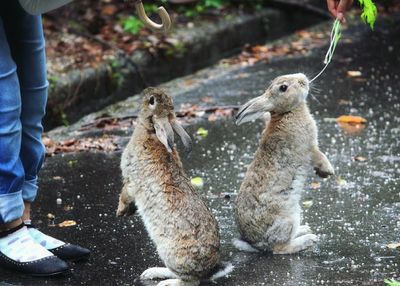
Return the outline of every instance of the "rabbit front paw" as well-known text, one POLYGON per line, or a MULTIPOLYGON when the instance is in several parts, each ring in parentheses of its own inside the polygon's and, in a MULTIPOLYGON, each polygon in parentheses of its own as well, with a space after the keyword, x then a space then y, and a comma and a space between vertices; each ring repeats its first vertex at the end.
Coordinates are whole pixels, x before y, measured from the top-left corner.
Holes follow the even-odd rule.
POLYGON ((137 210, 135 205, 133 202, 129 204, 124 203, 120 201, 116 214, 117 217, 120 217, 127 216, 135 214, 136 210, 137 210))
POLYGON ((329 161, 324 161, 326 162, 321 162, 321 163, 314 167, 314 171, 315 170, 317 175, 323 178, 326 178, 332 175, 334 175, 334 170, 332 166, 329 161))

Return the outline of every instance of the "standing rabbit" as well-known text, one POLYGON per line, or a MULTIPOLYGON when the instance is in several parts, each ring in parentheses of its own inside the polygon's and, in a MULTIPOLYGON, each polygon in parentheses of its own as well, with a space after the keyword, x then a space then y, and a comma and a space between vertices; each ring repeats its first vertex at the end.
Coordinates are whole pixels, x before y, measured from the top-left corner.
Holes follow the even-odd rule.
MULTIPOLYGON (((155 88, 149 88, 144 91, 144 99, 135 130, 122 156, 121 166, 124 183, 117 212, 117 216, 133 214, 132 202, 136 205, 138 211, 151 238, 155 242, 158 253, 167 268, 157 267, 148 269, 142 273, 141 279, 168 279, 159 283, 158 286, 191 286, 199 285, 201 278, 210 277, 219 262, 220 256, 220 240, 218 223, 206 205, 195 191, 184 171, 178 154, 174 145, 174 130, 180 137, 185 147, 190 150, 192 142, 189 136, 176 120, 172 99, 162 90, 155 88)), ((213 278, 218 278, 227 273, 225 269, 215 274, 213 278)))
POLYGON ((306 100, 309 90, 309 79, 303 74, 298 73, 275 78, 264 94, 249 101, 241 107, 236 117, 237 125, 259 118, 267 112, 270 112, 270 120, 264 131, 253 160, 248 169, 237 198, 235 211, 236 219, 241 238, 234 241, 236 247, 245 251, 271 251, 276 254, 287 254, 299 252, 313 246, 318 237, 312 233, 308 225, 301 225, 301 214, 300 199, 307 173, 312 166, 318 175, 325 178, 335 173, 332 166, 324 154, 319 150, 317 138, 317 129, 316 124, 309 111, 306 100))

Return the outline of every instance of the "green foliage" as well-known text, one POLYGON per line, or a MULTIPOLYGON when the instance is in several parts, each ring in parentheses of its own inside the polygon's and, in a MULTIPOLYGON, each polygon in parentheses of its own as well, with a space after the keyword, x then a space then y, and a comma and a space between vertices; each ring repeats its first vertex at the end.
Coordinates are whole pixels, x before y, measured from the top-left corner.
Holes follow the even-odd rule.
POLYGON ((158 6, 154 4, 144 3, 144 8, 147 14, 156 13, 158 10, 158 6))
POLYGON ((203 0, 205 1, 201 1, 203 2, 205 7, 208 8, 212 8, 221 9, 223 6, 223 0, 203 0))
POLYGON ((167 48, 165 52, 167 56, 174 57, 183 57, 187 51, 187 47, 185 45, 182 41, 177 41, 171 46, 167 48))
POLYGON ((135 35, 137 35, 141 29, 142 27, 143 29, 144 25, 141 20, 136 17, 131 15, 131 16, 126 17, 121 19, 121 24, 124 30, 125 31, 135 35))
POLYGON ((389 286, 400 286, 400 282, 393 279, 385 279, 384 282, 389 286))
POLYGON ((361 19, 362 17, 362 19, 365 23, 370 25, 371 29, 373 29, 375 24, 378 12, 376 7, 372 0, 358 0, 362 9, 361 19))
POLYGON ((225 5, 226 4, 226 0, 201 0, 193 7, 187 8, 183 11, 186 17, 193 18, 204 12, 209 9, 222 9, 225 5))
POLYGON ((111 67, 109 75, 110 75, 111 82, 115 87, 119 89, 122 85, 124 81, 124 78, 120 71, 121 69, 121 64, 118 60, 114 59, 111 59, 109 63, 111 67))
POLYGON ((59 80, 59 77, 55 75, 50 75, 47 77, 49 84, 49 92, 53 91, 59 80))

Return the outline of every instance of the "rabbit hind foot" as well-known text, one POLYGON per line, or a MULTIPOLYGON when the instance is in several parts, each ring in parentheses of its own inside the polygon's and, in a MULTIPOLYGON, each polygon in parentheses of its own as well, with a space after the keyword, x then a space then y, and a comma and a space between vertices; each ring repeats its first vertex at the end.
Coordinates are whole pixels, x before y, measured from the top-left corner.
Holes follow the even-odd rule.
POLYGON ((169 269, 164 267, 153 267, 146 270, 141 274, 140 279, 145 280, 165 279, 176 279, 179 277, 169 269))
POLYGON ((315 244, 318 240, 318 237, 314 234, 306 234, 301 236, 300 236, 293 239, 286 243, 284 243, 276 244, 273 248, 273 253, 276 254, 291 254, 299 252, 307 249, 315 245, 315 244))
POLYGON ((200 285, 200 281, 198 280, 194 280, 186 281, 179 279, 170 279, 162 281, 156 285, 159 286, 196 286, 200 285))
POLYGON ((249 243, 240 239, 234 239, 232 242, 235 247, 240 251, 249 252, 259 252, 256 248, 252 247, 249 243))

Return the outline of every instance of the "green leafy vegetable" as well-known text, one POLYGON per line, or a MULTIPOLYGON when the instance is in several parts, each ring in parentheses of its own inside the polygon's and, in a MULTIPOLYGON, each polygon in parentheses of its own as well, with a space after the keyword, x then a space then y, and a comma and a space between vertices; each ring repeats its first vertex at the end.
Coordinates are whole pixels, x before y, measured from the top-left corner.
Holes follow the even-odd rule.
POLYGON ((362 9, 362 12, 361 17, 364 22, 365 23, 370 25, 371 29, 373 29, 375 24, 378 12, 377 11, 376 5, 374 4, 372 0, 358 0, 362 9))
POLYGON ((334 22, 331 32, 330 46, 325 57, 324 62, 323 62, 325 66, 323 68, 310 82, 311 82, 318 78, 325 70, 331 61, 335 50, 338 43, 341 37, 341 26, 340 21, 336 19, 334 22))
POLYGON ((387 285, 392 286, 400 286, 400 282, 393 279, 385 279, 384 281, 387 285))

